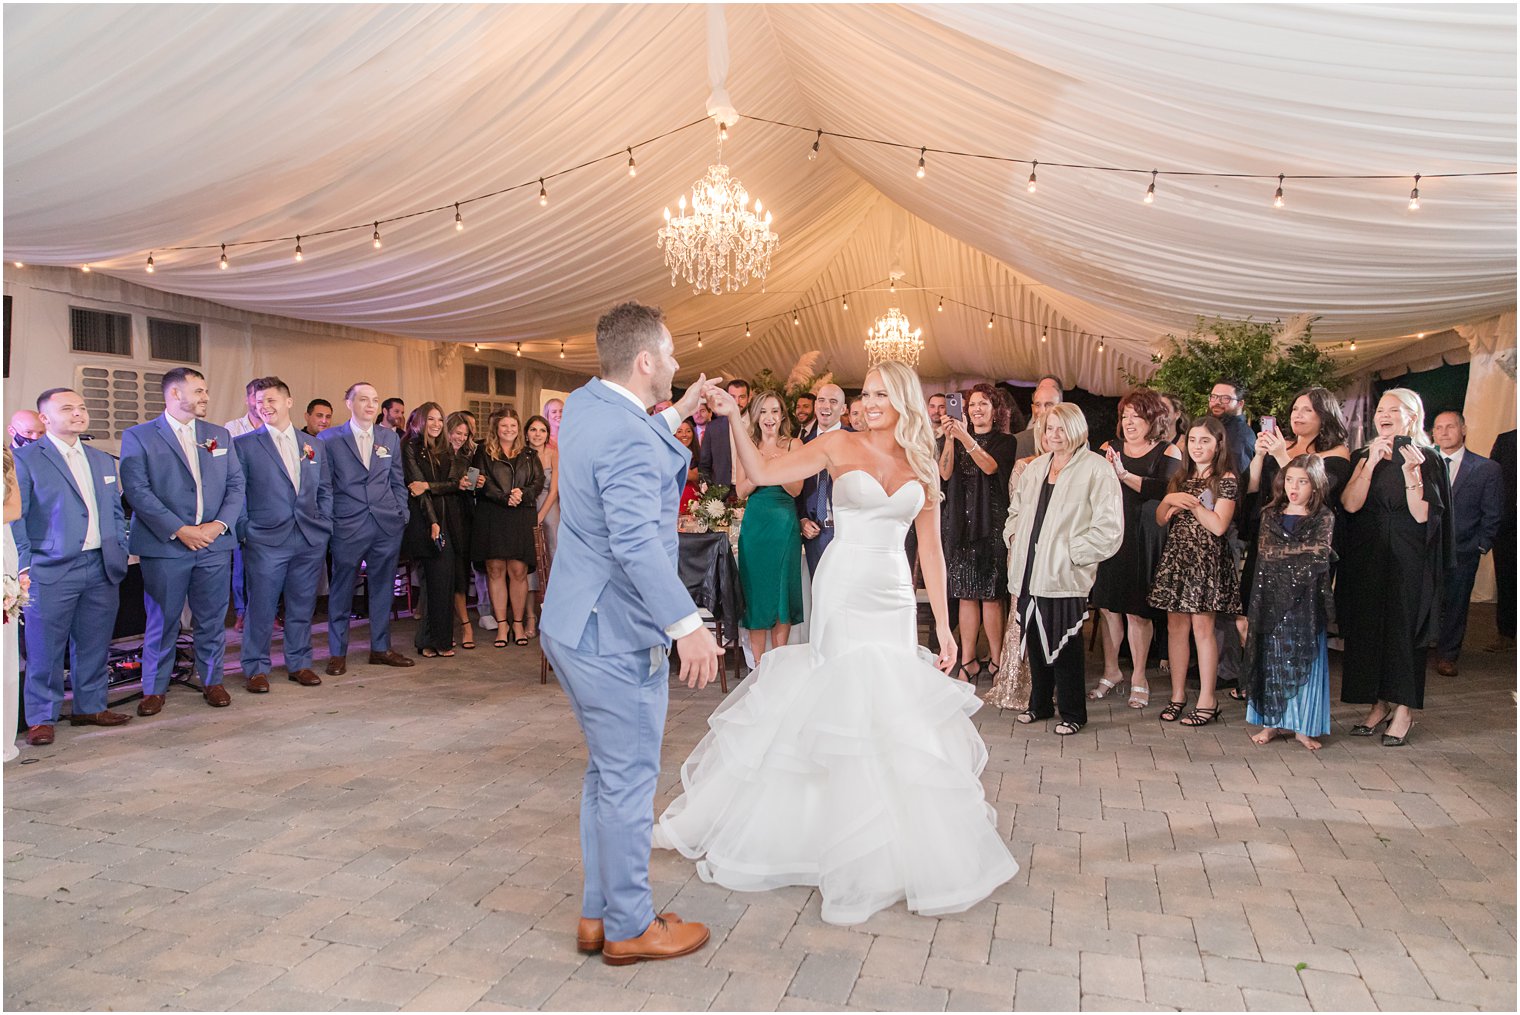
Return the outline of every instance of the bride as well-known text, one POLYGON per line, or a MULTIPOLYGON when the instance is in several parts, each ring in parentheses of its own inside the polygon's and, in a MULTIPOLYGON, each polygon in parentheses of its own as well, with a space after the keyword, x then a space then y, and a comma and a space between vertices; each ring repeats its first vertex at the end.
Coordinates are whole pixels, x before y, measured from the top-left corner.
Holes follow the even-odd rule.
POLYGON ((684 791, 656 823, 655 844, 697 860, 698 876, 732 890, 757 891, 789 885, 817 885, 824 922, 856 924, 900 900, 924 916, 966 911, 1018 872, 979 780, 988 752, 969 717, 981 704, 970 685, 947 678, 957 656, 947 621, 945 572, 940 538, 939 487, 931 428, 916 374, 890 360, 872 369, 864 381, 865 431, 834 431, 771 461, 762 460, 738 419, 738 405, 726 391, 711 386, 705 394, 714 412, 729 418, 738 458, 756 485, 784 485, 828 469, 834 481, 833 504, 836 531, 814 578, 810 643, 774 648, 752 676, 713 712, 708 733, 680 770, 684 791), (908 524, 915 524, 923 570, 942 651, 937 660, 917 645, 916 602, 904 546, 908 524))

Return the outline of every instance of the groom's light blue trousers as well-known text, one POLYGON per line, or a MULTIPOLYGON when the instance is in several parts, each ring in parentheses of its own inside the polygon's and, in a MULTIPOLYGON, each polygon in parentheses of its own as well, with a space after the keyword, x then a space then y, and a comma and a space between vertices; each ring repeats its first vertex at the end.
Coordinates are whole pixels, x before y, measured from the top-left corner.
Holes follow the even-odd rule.
POLYGON ((580 836, 584 873, 582 916, 603 920, 606 940, 625 940, 641 935, 656 917, 648 875, 654 818, 653 805, 660 767, 660 751, 668 706, 669 660, 663 647, 612 655, 596 655, 569 647, 541 634, 541 644, 569 700, 588 747, 588 763, 583 785, 580 836))

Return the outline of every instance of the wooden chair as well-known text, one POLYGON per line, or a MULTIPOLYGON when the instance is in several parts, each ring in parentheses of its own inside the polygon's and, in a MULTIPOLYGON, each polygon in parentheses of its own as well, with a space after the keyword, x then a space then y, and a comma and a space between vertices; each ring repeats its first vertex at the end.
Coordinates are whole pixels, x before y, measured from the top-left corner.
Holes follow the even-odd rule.
MULTIPOLYGON (((535 574, 537 578, 536 588, 532 593, 536 612, 541 626, 543 604, 550 575, 551 561, 547 548, 542 525, 536 525, 533 530, 534 536, 536 561, 535 574)), ((550 664, 542 648, 542 636, 540 632, 539 643, 541 664, 540 669, 541 684, 546 684, 550 668, 550 664)))

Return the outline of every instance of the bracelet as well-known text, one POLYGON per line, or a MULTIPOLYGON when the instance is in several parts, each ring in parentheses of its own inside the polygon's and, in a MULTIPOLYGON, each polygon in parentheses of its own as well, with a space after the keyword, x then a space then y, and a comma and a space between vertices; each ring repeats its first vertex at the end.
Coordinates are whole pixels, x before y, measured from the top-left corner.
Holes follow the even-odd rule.
POLYGON ((1410 491, 1422 489, 1422 484, 1418 483, 1413 484, 1406 484, 1406 490, 1410 490, 1410 491))

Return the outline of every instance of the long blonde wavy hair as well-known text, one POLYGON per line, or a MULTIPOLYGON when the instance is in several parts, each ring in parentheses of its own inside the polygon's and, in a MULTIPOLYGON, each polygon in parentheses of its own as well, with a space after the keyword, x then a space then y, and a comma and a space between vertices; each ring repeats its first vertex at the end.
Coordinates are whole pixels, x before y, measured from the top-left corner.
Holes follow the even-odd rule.
POLYGON ((886 360, 871 369, 880 375, 889 400, 899 416, 894 435, 897 442, 903 449, 912 472, 925 489, 926 497, 938 500, 940 493, 940 479, 936 461, 934 436, 919 378, 910 368, 896 361, 886 360))
POLYGON ((1385 391, 1379 400, 1392 397, 1400 403, 1409 421, 1404 435, 1410 437, 1415 445, 1428 449, 1435 448, 1425 430, 1425 412, 1422 400, 1416 391, 1405 388, 1392 388, 1385 391))

